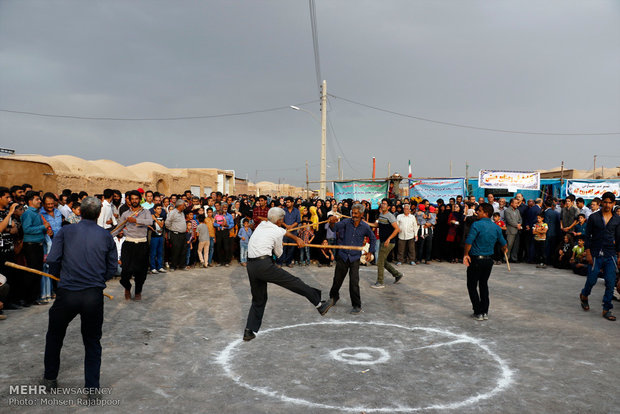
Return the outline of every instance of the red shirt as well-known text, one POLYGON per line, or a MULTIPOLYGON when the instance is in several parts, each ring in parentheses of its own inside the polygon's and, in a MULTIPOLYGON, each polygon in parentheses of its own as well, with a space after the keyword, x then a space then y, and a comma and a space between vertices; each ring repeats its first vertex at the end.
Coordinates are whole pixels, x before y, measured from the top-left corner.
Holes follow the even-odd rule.
POLYGON ((253 208, 253 214, 254 228, 256 228, 260 223, 262 221, 268 216, 268 212, 269 208, 268 207, 262 208, 258 205, 253 208))

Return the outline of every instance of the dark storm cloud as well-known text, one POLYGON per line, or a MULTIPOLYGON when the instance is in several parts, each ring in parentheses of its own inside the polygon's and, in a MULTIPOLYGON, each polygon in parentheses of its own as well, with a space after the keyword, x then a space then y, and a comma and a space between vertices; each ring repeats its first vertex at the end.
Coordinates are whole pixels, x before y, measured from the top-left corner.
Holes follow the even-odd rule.
MULTIPOLYGON (((620 132, 620 8, 615 1, 448 1, 317 1, 317 10, 322 73, 332 94, 399 112, 440 120, 491 128, 559 132, 620 132)), ((24 1, 0 1, 0 108, 85 116, 132 117, 163 117, 234 113, 288 105, 318 99, 308 7, 307 1, 24 1)), ((237 117, 167 122, 113 122, 43 118, 1 113, 3 145, 23 153, 70 154, 89 159, 109 158, 125 164, 151 160, 170 166, 234 168, 239 176, 275 181, 280 178, 298 185, 305 181, 304 160, 315 166, 319 161, 319 125, 310 115, 286 109, 237 117)), ((410 158, 417 176, 440 176, 448 174, 449 160, 453 161, 455 175, 464 173, 465 159, 471 164, 470 174, 481 168, 531 169, 556 167, 563 159, 570 168, 589 168, 593 154, 620 154, 619 135, 595 138, 513 135, 442 126, 393 116, 331 98, 329 115, 336 135, 328 134, 328 177, 336 177, 336 160, 343 148, 345 176, 364 178, 370 174, 370 157, 377 156, 380 174, 405 170, 410 158), (595 149, 586 144, 597 140, 595 149)), ((318 114, 317 103, 303 107, 318 114)), ((317 167, 311 168, 311 176, 318 177, 317 167)))

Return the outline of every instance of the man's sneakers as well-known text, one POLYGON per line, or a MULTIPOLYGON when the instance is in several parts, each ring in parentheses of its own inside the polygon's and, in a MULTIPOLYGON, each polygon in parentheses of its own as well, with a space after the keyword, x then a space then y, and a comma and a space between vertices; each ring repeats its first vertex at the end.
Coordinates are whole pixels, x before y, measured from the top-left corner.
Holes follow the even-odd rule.
POLYGON ((163 268, 161 268, 157 270, 159 271, 157 272, 162 273, 167 273, 165 269, 163 268))
POLYGON ((479 314, 473 313, 471 314, 471 318, 477 321, 483 321, 484 319, 483 314, 479 314))
MULTIPOLYGON (((620 292, 618 292, 617 288, 614 288, 613 297, 615 300, 620 301, 620 292)), ((5 305, 5 309, 9 309, 6 307, 5 305)))
POLYGON ((359 315, 362 311, 361 307, 353 307, 351 311, 350 310, 350 314, 355 315, 359 315))
POLYGON ((617 316, 613 315, 611 308, 610 310, 603 310, 602 315, 604 318, 610 321, 616 321, 616 317, 617 316))
POLYGON ((243 341, 250 341, 256 337, 255 333, 251 330, 247 328, 244 330, 243 341))
POLYGON ((150 272, 152 274, 157 274, 159 273, 158 270, 154 269, 151 269, 150 272))
POLYGON ((588 297, 580 293, 579 296, 581 304, 582 309, 585 311, 589 311, 590 309, 588 299, 588 297))
POLYGON ((329 300, 325 301, 321 301, 319 305, 316 307, 319 313, 323 316, 324 316, 333 305, 334 303, 331 298, 329 300))
POLYGON ((377 282, 376 283, 371 285, 370 287, 376 289, 381 289, 385 288, 385 285, 381 283, 377 282))
POLYGON ((486 313, 484 313, 482 314, 483 320, 488 320, 489 318, 488 319, 488 314, 486 313))
POLYGON ((411 261, 409 264, 412 266, 415 266, 416 265, 415 261, 411 261))
POLYGON ((401 274, 400 274, 395 277, 394 284, 395 284, 399 283, 403 276, 402 272, 401 274))

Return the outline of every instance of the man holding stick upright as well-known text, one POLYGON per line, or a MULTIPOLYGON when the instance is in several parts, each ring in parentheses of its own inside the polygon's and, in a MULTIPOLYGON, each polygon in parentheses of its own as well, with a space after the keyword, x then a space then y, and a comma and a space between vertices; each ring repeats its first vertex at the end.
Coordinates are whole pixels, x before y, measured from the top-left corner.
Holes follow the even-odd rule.
POLYGON ((101 211, 101 203, 96 197, 85 197, 80 206, 82 219, 79 223, 64 227, 55 235, 53 244, 47 259, 51 274, 60 278, 55 301, 49 311, 49 319, 44 358, 45 370, 42 384, 48 389, 57 387, 57 379, 60 363, 60 354, 67 327, 72 320, 79 314, 81 318, 81 330, 85 351, 84 369, 85 385, 88 398, 98 398, 102 347, 100 343, 104 313, 103 297, 102 293, 107 281, 115 275, 117 267, 117 253, 115 244, 109 232, 98 226, 96 221, 101 211))
POLYGON ((488 203, 481 203, 476 210, 478 221, 473 223, 465 240, 463 264, 467 265, 467 286, 473 309, 472 318, 478 321, 487 320, 488 316, 489 301, 488 282, 493 265, 493 257, 495 244, 499 241, 504 252, 507 253, 507 243, 502 234, 501 228, 494 223, 490 218, 493 214, 494 210, 492 205, 488 203))
POLYGON ((303 241, 283 228, 285 212, 282 208, 274 207, 269 210, 267 215, 268 221, 263 221, 258 225, 249 241, 247 271, 251 288, 252 302, 243 337, 243 341, 249 341, 255 338, 255 334, 260 328, 267 300, 267 282, 273 283, 307 298, 315 307, 321 315, 325 315, 332 305, 332 301, 321 301, 321 291, 306 284, 301 280, 275 265, 272 258, 273 253, 278 257, 283 254, 282 238, 285 236, 295 241, 300 248, 304 246, 303 241))
MULTIPOLYGON (((336 233, 337 239, 336 243, 341 245, 352 246, 365 246, 364 238, 368 237, 370 246, 369 251, 366 255, 366 259, 369 263, 372 260, 371 255, 375 252, 376 238, 368 223, 362 221, 365 209, 364 205, 357 203, 352 206, 351 212, 352 218, 338 222, 338 217, 335 215, 330 216, 329 223, 330 228, 336 233)), ((361 301, 359 285, 359 271, 361 251, 355 250, 348 250, 342 249, 337 252, 336 259, 336 264, 332 286, 330 290, 330 300, 332 307, 339 299, 339 291, 346 276, 349 272, 349 290, 351 301, 353 307, 350 313, 354 315, 361 313, 361 301)))
MULTIPOLYGON (((150 211, 141 207, 141 194, 135 190, 129 191, 130 209, 121 214, 120 221, 125 225, 124 230, 125 240, 122 245, 121 256, 122 270, 120 283, 125 289, 125 300, 131 300, 131 278, 133 275, 135 282, 134 301, 140 301, 143 285, 146 279, 148 270, 149 250, 147 238, 148 226, 152 226, 153 220, 150 211)), ((117 227, 113 233, 117 233, 122 227, 117 227)))

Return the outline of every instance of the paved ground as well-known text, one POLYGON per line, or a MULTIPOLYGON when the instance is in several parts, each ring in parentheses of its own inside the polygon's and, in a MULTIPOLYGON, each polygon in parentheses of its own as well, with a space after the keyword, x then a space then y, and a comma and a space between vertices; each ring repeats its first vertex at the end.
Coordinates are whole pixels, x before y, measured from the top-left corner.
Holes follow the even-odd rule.
MULTIPOLYGON (((511 274, 503 267, 493 267, 490 319, 482 323, 471 320, 463 265, 440 264, 399 267, 406 275, 401 284, 378 290, 368 288, 375 279, 376 267, 362 268, 361 287, 364 312, 358 316, 349 315, 350 305, 347 289, 341 290, 342 300, 322 318, 305 299, 272 285, 262 329, 255 340, 246 344, 240 340, 250 300, 246 269, 238 266, 148 276, 142 303, 124 301, 117 280, 106 290, 117 298, 106 302, 101 383, 111 389, 105 401, 118 406, 90 410, 102 412, 324 413, 354 412, 549 413, 620 413, 620 394, 618 390, 620 323, 603 320, 599 308, 604 286, 600 281, 591 297, 592 312, 582 312, 576 297, 585 279, 556 269, 539 270, 530 265, 514 265, 511 274)), ((0 412, 23 413, 54 412, 85 412, 76 396, 10 395, 10 385, 35 384, 41 376, 48 307, 34 307, 24 310, 7 312, 9 319, 0 322, 0 412)), ((83 349, 79 335, 79 320, 74 321, 67 332, 59 381, 61 387, 83 386, 83 349)), ((293 272, 310 284, 321 288, 327 296, 334 268, 295 267, 293 272)))

